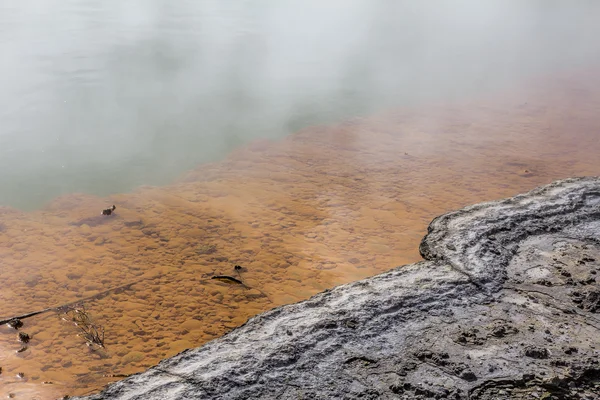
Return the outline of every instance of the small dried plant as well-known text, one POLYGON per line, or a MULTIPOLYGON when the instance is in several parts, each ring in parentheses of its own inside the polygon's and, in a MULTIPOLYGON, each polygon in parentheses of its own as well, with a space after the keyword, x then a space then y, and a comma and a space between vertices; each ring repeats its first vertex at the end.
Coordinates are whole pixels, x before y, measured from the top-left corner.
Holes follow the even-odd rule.
POLYGON ((96 345, 103 348, 105 347, 104 342, 104 327, 93 323, 86 309, 84 304, 77 304, 63 307, 58 311, 63 314, 62 319, 73 324, 80 329, 81 333, 80 334, 86 341, 89 346, 96 345))

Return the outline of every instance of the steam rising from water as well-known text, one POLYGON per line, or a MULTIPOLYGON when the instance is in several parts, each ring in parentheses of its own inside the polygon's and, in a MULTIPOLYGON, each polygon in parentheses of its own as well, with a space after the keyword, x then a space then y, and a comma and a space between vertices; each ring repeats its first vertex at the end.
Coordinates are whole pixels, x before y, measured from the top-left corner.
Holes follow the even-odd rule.
POLYGON ((234 147, 258 137, 281 137, 306 126, 396 106, 471 96, 538 76, 595 63, 600 59, 600 48, 595 41, 600 36, 599 1, 573 1, 462 0, 433 2, 382 0, 247 1, 89 0, 33 0, 26 2, 0 1, 0 204, 26 208, 37 207, 63 192, 83 191, 102 195, 131 189, 138 184, 162 184, 201 162, 219 159, 234 147))

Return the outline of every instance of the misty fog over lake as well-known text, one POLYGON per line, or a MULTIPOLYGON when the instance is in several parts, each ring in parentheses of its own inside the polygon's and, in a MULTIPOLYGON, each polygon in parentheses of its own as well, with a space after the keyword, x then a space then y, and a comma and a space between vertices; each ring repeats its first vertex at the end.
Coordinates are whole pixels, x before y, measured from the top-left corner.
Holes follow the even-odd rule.
POLYGON ((0 0, 0 204, 25 209, 37 208, 64 193, 83 192, 101 195, 126 191, 143 184, 166 184, 200 163, 219 160, 236 147, 259 138, 280 138, 308 126, 338 121, 387 109, 434 101, 468 98, 543 75, 596 62, 600 59, 600 1, 421 1, 333 0, 322 1, 84 0, 0 0))

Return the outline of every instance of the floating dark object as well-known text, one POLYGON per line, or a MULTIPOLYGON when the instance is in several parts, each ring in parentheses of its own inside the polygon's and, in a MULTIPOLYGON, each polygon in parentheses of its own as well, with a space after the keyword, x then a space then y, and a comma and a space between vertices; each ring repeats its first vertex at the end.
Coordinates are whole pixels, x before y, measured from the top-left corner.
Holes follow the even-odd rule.
POLYGON ((237 284, 245 286, 245 284, 240 280, 236 278, 230 276, 222 275, 219 275, 211 277, 211 279, 220 281, 221 282, 231 284, 237 284))
POLYGON ((23 346, 15 352, 20 353, 21 353, 27 350, 28 348, 29 347, 25 345, 23 346))
MULTIPOLYGON (((224 283, 231 285, 239 285, 247 289, 253 289, 246 285, 241 279, 241 275, 239 270, 243 268, 237 264, 234 268, 240 277, 240 279, 235 278, 231 276, 225 275, 216 275, 209 278, 212 280, 217 280, 224 283)), ((260 289, 255 289, 257 290, 272 303, 271 299, 260 289)))
POLYGON ((238 265, 235 265, 234 268, 237 272, 238 271, 242 270, 242 266, 238 265))
POLYGON ((110 208, 104 209, 101 213, 101 215, 111 215, 112 213, 116 208, 116 206, 114 205, 110 208))
POLYGON ((30 341, 30 337, 27 333, 21 332, 19 332, 18 335, 18 340, 23 343, 27 343, 30 341))
POLYGON ((24 379, 25 375, 23 372, 19 372, 18 374, 17 372, 17 377, 22 379, 23 377, 24 379))
POLYGON ((23 322, 18 318, 15 318, 11 319, 7 322, 8 326, 9 326, 14 329, 18 329, 23 326, 23 322))

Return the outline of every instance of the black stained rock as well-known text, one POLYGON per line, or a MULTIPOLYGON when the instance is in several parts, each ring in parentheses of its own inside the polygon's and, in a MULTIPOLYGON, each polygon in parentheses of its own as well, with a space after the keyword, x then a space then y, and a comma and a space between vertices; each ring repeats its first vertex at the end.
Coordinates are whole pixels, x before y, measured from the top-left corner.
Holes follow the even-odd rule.
POLYGON ((549 358, 550 354, 550 353, 547 348, 536 346, 530 346, 526 348, 524 352, 525 356, 538 359, 544 359, 549 358))
POLYGON ((600 313, 600 290, 594 289, 582 291, 576 291, 572 293, 572 301, 577 304, 577 307, 595 313, 600 313))

